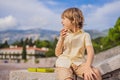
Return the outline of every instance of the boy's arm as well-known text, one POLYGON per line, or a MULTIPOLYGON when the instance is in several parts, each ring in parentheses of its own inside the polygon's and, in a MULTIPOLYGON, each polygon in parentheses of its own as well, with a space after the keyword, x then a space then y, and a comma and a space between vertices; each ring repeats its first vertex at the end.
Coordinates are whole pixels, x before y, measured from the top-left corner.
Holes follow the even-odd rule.
POLYGON ((97 78, 97 76, 92 69, 93 67, 92 68, 92 64, 94 57, 94 50, 92 44, 91 39, 89 34, 86 34, 85 41, 85 47, 87 51, 87 55, 86 62, 82 65, 84 65, 84 79, 87 80, 92 80, 90 79, 94 80, 92 79, 95 78, 93 77, 97 78), (94 74, 94 77, 93 76, 94 74))
POLYGON ((55 55, 58 56, 61 54, 62 54, 64 46, 64 44, 63 46, 64 40, 67 35, 67 30, 66 29, 62 29, 60 33, 60 37, 57 43, 55 50, 55 55))
POLYGON ((92 65, 92 64, 94 57, 94 51, 93 46, 86 46, 87 54, 87 56, 86 65, 91 67, 92 65))
POLYGON ((90 35, 87 33, 86 32, 85 41, 85 47, 87 51, 87 55, 86 66, 87 66, 91 67, 93 60, 94 56, 94 52, 93 45, 92 44, 90 35))
POLYGON ((55 50, 55 55, 58 56, 61 54, 62 54, 63 50, 63 44, 64 40, 60 38, 57 43, 55 50))
POLYGON ((86 46, 87 52, 87 59, 85 63, 84 64, 84 79, 87 80, 93 80, 95 78, 93 77, 97 78, 97 76, 92 69, 92 64, 94 56, 94 51, 92 46, 86 46), (94 77, 93 76, 94 74, 94 77))

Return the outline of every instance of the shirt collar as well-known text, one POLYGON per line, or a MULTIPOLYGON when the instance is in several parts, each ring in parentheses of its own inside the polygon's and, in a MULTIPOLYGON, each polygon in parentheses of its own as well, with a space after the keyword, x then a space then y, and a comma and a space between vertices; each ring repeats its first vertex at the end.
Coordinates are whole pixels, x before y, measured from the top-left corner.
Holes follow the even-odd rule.
POLYGON ((83 33, 85 31, 83 29, 79 29, 78 31, 73 33, 71 30, 68 30, 68 33, 74 34, 83 33))

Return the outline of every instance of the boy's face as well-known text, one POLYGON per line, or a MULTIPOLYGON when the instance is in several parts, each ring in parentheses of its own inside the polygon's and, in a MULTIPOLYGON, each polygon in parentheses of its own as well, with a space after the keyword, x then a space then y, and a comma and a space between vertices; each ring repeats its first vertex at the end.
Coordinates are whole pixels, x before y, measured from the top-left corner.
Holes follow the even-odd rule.
POLYGON ((64 29, 71 29, 72 25, 70 20, 68 18, 64 17, 64 19, 63 17, 61 22, 63 25, 64 29))

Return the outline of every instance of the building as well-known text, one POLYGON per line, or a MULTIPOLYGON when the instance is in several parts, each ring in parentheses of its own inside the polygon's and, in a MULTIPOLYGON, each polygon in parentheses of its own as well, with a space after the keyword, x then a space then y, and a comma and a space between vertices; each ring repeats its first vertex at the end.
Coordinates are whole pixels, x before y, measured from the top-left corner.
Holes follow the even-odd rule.
MULTIPOLYGON (((21 60, 22 58, 22 53, 23 49, 24 48, 15 46, 11 46, 8 48, 4 48, 0 49, 0 59, 5 60, 11 59, 12 60, 21 60)), ((45 52, 49 51, 48 50, 48 48, 36 48, 36 46, 31 47, 27 46, 26 45, 27 59, 30 59, 32 57, 36 57, 37 58, 45 56, 45 52)))

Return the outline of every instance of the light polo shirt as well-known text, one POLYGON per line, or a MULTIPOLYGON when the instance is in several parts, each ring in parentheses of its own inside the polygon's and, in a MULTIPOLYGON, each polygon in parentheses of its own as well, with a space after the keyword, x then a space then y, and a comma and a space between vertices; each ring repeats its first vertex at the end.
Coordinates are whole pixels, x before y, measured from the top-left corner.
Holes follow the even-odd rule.
POLYGON ((56 59, 56 66, 58 67, 62 67, 69 68, 70 67, 72 63, 76 64, 77 66, 86 61, 84 53, 85 53, 85 47, 88 46, 92 46, 91 38, 89 34, 86 32, 84 32, 84 31, 80 29, 78 32, 73 33, 69 31, 67 34, 67 36, 65 38, 64 43, 64 47, 63 52, 60 56, 59 54, 57 61, 56 59))

